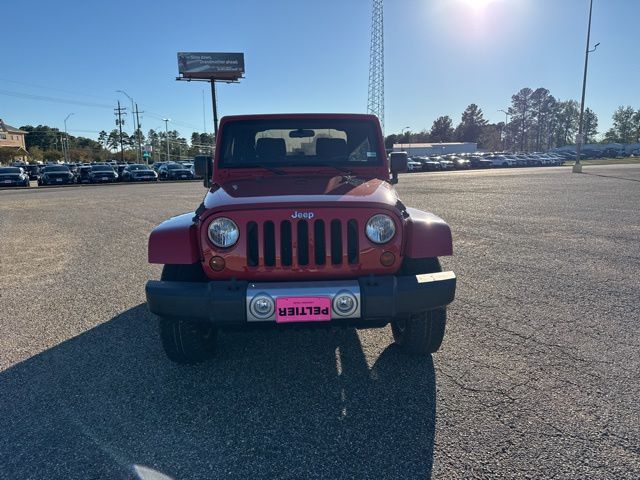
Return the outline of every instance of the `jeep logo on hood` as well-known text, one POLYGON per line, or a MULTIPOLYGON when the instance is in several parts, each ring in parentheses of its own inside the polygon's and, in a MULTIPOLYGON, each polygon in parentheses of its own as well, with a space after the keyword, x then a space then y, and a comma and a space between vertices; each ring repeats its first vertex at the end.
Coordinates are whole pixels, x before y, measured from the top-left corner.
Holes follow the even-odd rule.
POLYGON ((302 212, 294 211, 292 215, 291 216, 292 219, 307 219, 312 220, 315 216, 316 215, 312 212, 302 212))

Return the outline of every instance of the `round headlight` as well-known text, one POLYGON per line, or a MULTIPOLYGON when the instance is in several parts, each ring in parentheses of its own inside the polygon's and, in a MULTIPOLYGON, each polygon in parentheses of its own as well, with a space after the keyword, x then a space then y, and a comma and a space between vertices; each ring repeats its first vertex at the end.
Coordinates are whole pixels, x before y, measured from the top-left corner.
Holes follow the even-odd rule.
POLYGON ((225 248, 233 246, 238 241, 239 235, 239 230, 235 222, 225 217, 221 217, 212 221, 209 226, 208 233, 209 238, 214 245, 221 248, 225 248))
POLYGON ((370 218, 366 225, 366 235, 368 239, 377 244, 384 244, 391 240, 395 234, 395 225, 392 219, 388 215, 382 214, 377 214, 370 218))

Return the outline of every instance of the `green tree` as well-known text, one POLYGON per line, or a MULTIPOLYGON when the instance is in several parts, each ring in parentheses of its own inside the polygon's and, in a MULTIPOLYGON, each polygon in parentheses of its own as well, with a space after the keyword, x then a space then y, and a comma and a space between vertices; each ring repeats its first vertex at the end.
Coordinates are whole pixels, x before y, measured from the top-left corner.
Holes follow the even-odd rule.
POLYGON ((397 143, 398 135, 396 134, 390 134, 385 137, 385 147, 388 151, 392 149, 394 144, 397 143))
MULTIPOLYGON (((107 145, 108 149, 112 152, 119 151, 120 149, 120 134, 119 129, 113 129, 109 134, 107 140, 107 145)), ((125 131, 122 134, 122 142, 125 147, 129 143, 129 138, 125 131)))
POLYGON ((584 143, 595 143, 595 138, 598 133, 598 119, 596 114, 590 108, 586 108, 584 112, 583 121, 583 125, 584 143))
POLYGON ((0 147, 0 165, 4 164, 8 164, 12 162, 17 153, 15 149, 13 148, 4 147, 0 147))
POLYGON ((30 150, 33 146, 37 146, 43 150, 48 150, 58 148, 60 148, 60 140, 62 133, 56 128, 52 128, 45 125, 39 125, 35 127, 30 125, 20 126, 20 129, 26 131, 25 140, 26 149, 30 150))
POLYGON ((32 148, 28 150, 30 159, 33 162, 41 162, 44 158, 44 154, 43 150, 39 147, 37 146, 33 146, 32 148))
POLYGON ((632 107, 628 106, 624 107, 620 106, 614 113, 612 118, 613 122, 613 126, 605 135, 605 141, 619 143, 635 143, 637 140, 637 128, 634 121, 636 117, 636 113, 632 107))
POLYGON ((478 143, 483 130, 488 122, 484 119, 482 110, 475 104, 470 104, 462 114, 461 121, 455 131, 455 137, 458 141, 465 142, 471 142, 478 143))
POLYGON ((434 121, 430 131, 429 137, 431 142, 449 142, 453 141, 454 135, 454 131, 451 118, 448 116, 441 116, 434 121))
POLYGON ((533 105, 532 98, 533 90, 527 87, 522 89, 512 96, 512 101, 508 111, 511 118, 509 126, 507 130, 513 138, 510 144, 517 145, 520 151, 528 151, 528 136, 531 124, 533 105))
POLYGON ((44 161, 49 161, 56 162, 63 159, 63 153, 58 150, 47 150, 43 152, 44 161))
POLYGON ((555 146, 562 146, 576 143, 575 142, 575 135, 578 129, 579 115, 579 105, 577 101, 573 100, 559 101, 555 112, 554 127, 552 133, 555 146))
POLYGON ((478 140, 478 147, 484 150, 491 151, 499 151, 504 149, 503 140, 503 130, 505 126, 504 122, 500 122, 495 124, 488 124, 484 126, 478 140))
POLYGON ((538 88, 531 94, 531 106, 532 110, 531 121, 532 138, 530 142, 529 148, 538 151, 549 148, 550 139, 551 137, 549 128, 556 109, 556 100, 546 88, 538 88))

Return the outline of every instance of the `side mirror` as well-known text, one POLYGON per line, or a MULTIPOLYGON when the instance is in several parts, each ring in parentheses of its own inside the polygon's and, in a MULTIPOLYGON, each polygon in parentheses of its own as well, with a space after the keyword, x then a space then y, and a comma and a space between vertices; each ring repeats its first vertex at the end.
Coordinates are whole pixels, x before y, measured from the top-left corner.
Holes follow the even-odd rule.
POLYGON ((203 155, 199 155, 194 157, 194 168, 196 176, 202 177, 204 186, 208 188, 211 184, 212 168, 213 170, 212 157, 210 156, 203 155))
POLYGON ((398 173, 402 173, 407 172, 408 166, 408 155, 404 152, 392 152, 389 157, 390 163, 390 170, 392 175, 391 184, 398 184, 398 173))

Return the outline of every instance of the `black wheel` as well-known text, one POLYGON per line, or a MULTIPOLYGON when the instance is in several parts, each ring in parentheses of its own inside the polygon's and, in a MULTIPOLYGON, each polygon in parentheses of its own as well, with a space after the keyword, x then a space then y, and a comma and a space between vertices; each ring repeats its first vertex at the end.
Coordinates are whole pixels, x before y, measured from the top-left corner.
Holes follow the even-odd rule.
MULTIPOLYGON (((413 315, 409 318, 395 319, 391 322, 392 333, 396 344, 407 354, 422 356, 437 352, 443 340, 446 324, 446 309, 445 307, 413 315)), ((441 272, 442 268, 437 258, 412 259, 406 258, 400 272, 401 275, 415 275, 425 273, 441 272)))
POLYGON ((446 308, 441 308, 418 314, 407 319, 398 319, 393 321, 391 325, 395 343, 406 353, 413 355, 426 355, 437 352, 443 340, 446 323, 446 308))
MULTIPOLYGON (((206 323, 166 317, 160 317, 159 324, 160 336, 163 348, 168 358, 175 363, 191 365, 201 363, 213 357, 216 349, 217 329, 206 323)), ((192 282, 207 281, 199 263, 191 265, 164 265, 161 279, 165 281, 183 281, 192 282)))

